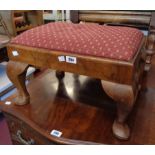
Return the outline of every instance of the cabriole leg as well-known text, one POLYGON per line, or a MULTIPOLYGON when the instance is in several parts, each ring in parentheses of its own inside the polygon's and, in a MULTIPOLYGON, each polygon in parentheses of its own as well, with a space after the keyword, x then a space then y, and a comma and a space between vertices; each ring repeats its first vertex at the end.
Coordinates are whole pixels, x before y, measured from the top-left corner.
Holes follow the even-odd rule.
POLYGON ((116 137, 120 139, 127 140, 129 138, 130 134, 130 130, 126 122, 127 118, 129 114, 132 109, 135 99, 135 97, 132 86, 119 84, 111 82, 106 81, 102 81, 102 84, 103 88, 108 95, 115 101, 117 102, 117 117, 114 122, 112 127, 113 133, 116 137))
POLYGON ((15 104, 20 105, 28 104, 30 101, 30 97, 28 91, 27 91, 25 82, 26 80, 26 73, 29 66, 29 65, 24 63, 12 61, 9 61, 7 65, 7 74, 12 83, 14 84, 17 89, 18 93, 18 95, 15 99, 15 101, 14 99, 15 104))

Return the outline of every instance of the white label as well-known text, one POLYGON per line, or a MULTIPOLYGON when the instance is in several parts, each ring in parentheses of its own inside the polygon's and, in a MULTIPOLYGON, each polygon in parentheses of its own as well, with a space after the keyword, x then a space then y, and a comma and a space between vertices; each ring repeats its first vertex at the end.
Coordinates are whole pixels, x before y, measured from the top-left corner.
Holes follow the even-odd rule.
POLYGON ((6 105, 10 105, 11 103, 11 101, 6 101, 5 103, 6 105))
POLYGON ((65 56, 58 56, 59 63, 60 62, 64 62, 65 60, 65 56))
POLYGON ((56 137, 61 137, 62 134, 63 133, 57 130, 52 130, 50 134, 56 137))
POLYGON ((20 54, 16 51, 12 51, 13 56, 18 56, 20 54))
POLYGON ((66 62, 69 63, 76 64, 77 62, 77 61, 76 57, 68 56, 66 56, 66 62))

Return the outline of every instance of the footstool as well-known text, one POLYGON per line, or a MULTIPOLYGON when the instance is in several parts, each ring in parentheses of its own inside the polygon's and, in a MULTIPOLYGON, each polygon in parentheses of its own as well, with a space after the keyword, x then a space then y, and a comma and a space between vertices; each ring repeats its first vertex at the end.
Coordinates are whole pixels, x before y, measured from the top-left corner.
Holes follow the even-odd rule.
POLYGON ((93 77, 101 79, 101 82, 104 90, 117 104, 117 115, 112 128, 114 135, 120 139, 128 139, 130 135, 130 130, 126 122, 127 117, 131 111, 136 100, 137 95, 140 88, 140 81, 144 68, 145 60, 144 37, 142 32, 135 28, 116 26, 109 26, 90 23, 82 24, 77 24, 61 22, 56 22, 40 26, 27 31, 14 38, 7 47, 8 51, 8 55, 10 60, 7 67, 7 75, 17 88, 19 94, 15 101, 16 105, 22 105, 31 103, 30 95, 27 90, 25 84, 25 78, 26 72, 29 66, 50 68, 54 70, 74 73, 93 77))

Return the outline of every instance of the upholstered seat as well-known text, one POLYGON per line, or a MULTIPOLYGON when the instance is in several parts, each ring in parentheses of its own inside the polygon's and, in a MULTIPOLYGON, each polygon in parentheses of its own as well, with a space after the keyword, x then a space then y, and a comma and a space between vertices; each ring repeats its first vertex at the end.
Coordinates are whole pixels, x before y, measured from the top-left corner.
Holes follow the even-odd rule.
POLYGON ((13 39, 11 43, 15 44, 28 46, 53 50, 79 54, 113 59, 120 60, 129 61, 133 58, 139 47, 143 37, 143 35, 141 31, 135 28, 115 26, 106 26, 95 24, 77 24, 61 22, 57 22, 55 23, 51 23, 34 28, 23 33, 13 39))

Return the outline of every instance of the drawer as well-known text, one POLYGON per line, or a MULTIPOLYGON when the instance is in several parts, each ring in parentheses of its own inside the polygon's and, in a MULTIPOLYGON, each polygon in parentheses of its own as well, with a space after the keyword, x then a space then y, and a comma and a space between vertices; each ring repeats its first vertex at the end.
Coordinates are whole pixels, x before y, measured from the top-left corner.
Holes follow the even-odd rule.
POLYGON ((55 144, 55 143, 51 141, 33 129, 28 125, 24 122, 9 114, 4 113, 5 117, 7 121, 11 137, 13 144, 17 144, 22 145, 20 144, 31 145, 40 145, 38 144, 44 145, 51 144, 55 144))

